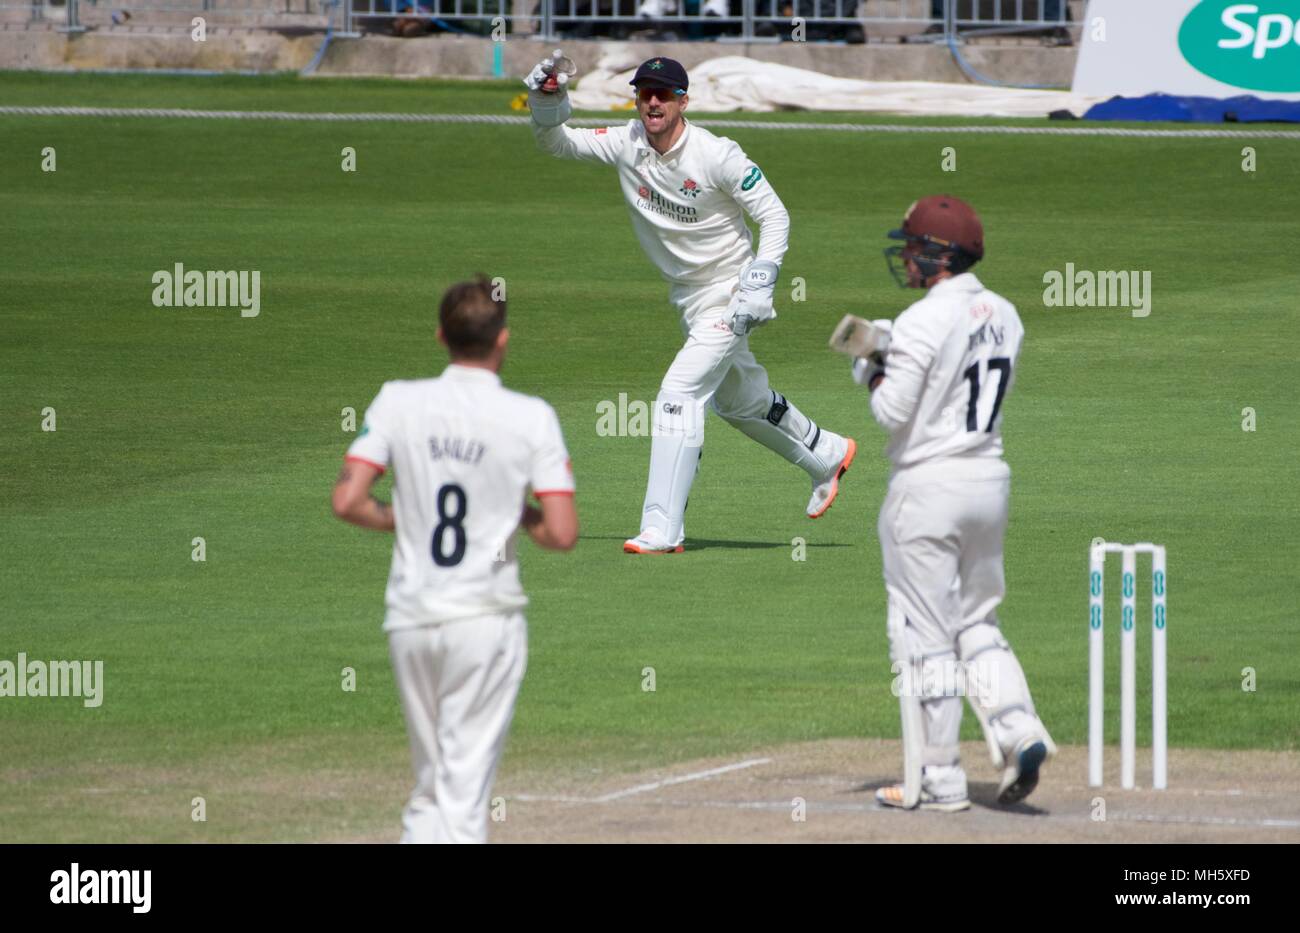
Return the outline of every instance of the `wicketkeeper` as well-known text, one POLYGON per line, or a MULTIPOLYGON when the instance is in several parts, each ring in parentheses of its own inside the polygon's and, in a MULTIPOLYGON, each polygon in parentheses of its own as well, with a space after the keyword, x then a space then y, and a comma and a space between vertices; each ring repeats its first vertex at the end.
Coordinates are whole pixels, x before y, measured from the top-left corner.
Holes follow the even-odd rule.
POLYGON ((888 235, 905 243, 886 251, 893 274, 902 285, 929 291, 895 319, 872 322, 887 334, 884 351, 854 362, 854 380, 871 388, 871 413, 890 436, 891 479, 878 523, 888 601, 888 633, 895 670, 900 673, 905 765, 905 784, 879 789, 876 799, 884 805, 953 811, 969 808, 966 774, 960 765, 958 740, 964 692, 983 725, 995 765, 1004 769, 997 799, 1005 805, 1021 800, 1037 786, 1040 766, 1056 749, 1035 711, 1020 664, 999 629, 996 611, 1004 596, 1003 543, 1007 522, 1010 471, 1002 456, 1001 414, 1014 377, 1024 331, 1014 306, 988 289, 968 270, 985 255, 982 224, 970 205, 943 194, 921 199, 908 210, 901 227, 888 235))
POLYGON ((830 507, 857 448, 853 440, 821 428, 769 384, 767 374, 748 348, 748 333, 775 318, 773 296, 787 243, 789 215, 765 176, 736 143, 686 122, 688 75, 679 62, 658 56, 643 63, 632 78, 639 118, 621 126, 574 130, 563 125, 572 113, 565 86, 574 69, 558 52, 538 65, 527 78, 533 130, 540 148, 556 157, 598 161, 615 167, 639 243, 670 285, 670 299, 679 312, 685 343, 664 377, 655 404, 650 469, 639 534, 624 543, 626 553, 655 554, 682 552, 684 539, 683 513, 700 457, 706 406, 744 433, 806 471, 813 489, 805 514, 817 519, 830 507), (744 215, 749 214, 761 228, 757 253, 744 215))

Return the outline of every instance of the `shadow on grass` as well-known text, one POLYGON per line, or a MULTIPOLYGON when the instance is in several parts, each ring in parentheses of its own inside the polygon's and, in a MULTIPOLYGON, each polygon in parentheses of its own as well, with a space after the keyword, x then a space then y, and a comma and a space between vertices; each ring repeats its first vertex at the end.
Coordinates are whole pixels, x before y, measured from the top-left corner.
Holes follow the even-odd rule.
MULTIPOLYGON (((788 549, 792 546, 790 542, 778 541, 735 541, 701 538, 691 538, 685 542, 685 552, 714 548, 721 549, 774 549, 781 548, 788 549)), ((578 540, 605 541, 627 541, 625 537, 602 535, 580 535, 578 540)), ((852 544, 840 543, 813 543, 809 542, 802 546, 810 549, 819 548, 839 548, 852 547, 852 544)))
MULTIPOLYGON (((999 812, 1029 816, 1049 816, 1050 812, 1022 801, 1007 806, 997 803, 998 784, 992 783, 968 782, 968 794, 972 805, 999 812)), ((877 789, 899 783, 898 778, 880 781, 869 781, 855 788, 854 793, 873 794, 877 789)), ((903 813, 907 811, 877 803, 876 808, 881 811, 896 810, 903 813)))

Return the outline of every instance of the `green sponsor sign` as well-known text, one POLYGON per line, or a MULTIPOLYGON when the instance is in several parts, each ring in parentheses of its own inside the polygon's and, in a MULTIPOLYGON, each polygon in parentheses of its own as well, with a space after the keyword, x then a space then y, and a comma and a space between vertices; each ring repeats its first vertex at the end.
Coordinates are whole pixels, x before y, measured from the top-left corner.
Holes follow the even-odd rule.
POLYGON ((1300 92, 1300 0, 1258 0, 1252 4, 1229 0, 1203 0, 1184 19, 1178 34, 1179 49, 1188 63, 1202 73, 1221 82, 1246 89, 1279 92, 1300 92))

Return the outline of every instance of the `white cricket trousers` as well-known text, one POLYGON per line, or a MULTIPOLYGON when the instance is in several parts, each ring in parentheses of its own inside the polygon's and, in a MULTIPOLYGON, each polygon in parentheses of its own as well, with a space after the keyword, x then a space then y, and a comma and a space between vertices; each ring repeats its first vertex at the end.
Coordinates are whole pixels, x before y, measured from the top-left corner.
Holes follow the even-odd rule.
POLYGON ((389 633, 390 653, 407 728, 416 785, 403 813, 401 843, 481 843, 486 842, 490 791, 527 663, 527 625, 521 613, 468 618, 444 624, 394 630, 389 633))
POLYGON ((1003 460, 990 458, 944 458, 901 470, 893 475, 879 516, 878 529, 888 601, 888 630, 892 661, 909 664, 927 686, 921 702, 924 713, 923 762, 926 766, 957 766, 962 692, 969 698, 994 742, 1008 755, 1020 737, 1042 730, 1020 664, 999 629, 996 611, 1005 594, 1003 547, 1008 518, 1010 471, 1003 460))
POLYGON ((710 407, 725 421, 802 469, 818 482, 837 466, 844 452, 840 436, 823 430, 780 393, 770 389, 767 372, 750 351, 747 336, 734 335, 724 318, 736 284, 734 280, 702 286, 672 286, 669 298, 680 313, 685 342, 665 374, 655 403, 651 460, 641 524, 642 534, 653 528, 672 545, 684 539, 683 517, 703 445, 705 411, 710 407))
POLYGON ((1004 596, 1003 547, 1009 504, 1010 471, 1003 460, 991 458, 967 458, 970 463, 951 458, 907 468, 892 475, 879 518, 878 528, 886 587, 890 602, 905 616, 923 650, 951 646, 963 628, 991 617, 1004 596))
MULTIPOLYGON (((661 382, 660 399, 690 400, 698 406, 698 426, 701 433, 705 407, 710 405, 720 417, 818 479, 839 462, 825 459, 827 445, 817 446, 822 434, 839 437, 823 431, 784 396, 770 388, 768 374, 749 348, 748 336, 734 336, 725 320, 730 299, 737 286, 734 281, 699 287, 673 286, 669 296, 681 315, 680 326, 686 340, 661 382)), ((662 406, 656 405, 657 416, 662 413, 662 406)))

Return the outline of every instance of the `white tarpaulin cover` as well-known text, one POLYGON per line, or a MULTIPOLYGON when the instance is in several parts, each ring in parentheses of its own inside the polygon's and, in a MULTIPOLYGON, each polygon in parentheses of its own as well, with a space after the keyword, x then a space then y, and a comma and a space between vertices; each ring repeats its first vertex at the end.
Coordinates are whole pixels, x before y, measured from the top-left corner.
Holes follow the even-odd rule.
MULTIPOLYGON (((1105 98, 1074 95, 1066 91, 1023 90, 931 82, 875 82, 834 77, 807 70, 736 56, 727 56, 707 61, 689 69, 691 112, 763 112, 779 110, 856 111, 919 115, 1044 117, 1053 110, 1068 109, 1078 115, 1105 98)), ((609 51, 594 71, 580 76, 570 94, 574 108, 591 110, 628 109, 633 99, 629 82, 640 61, 627 52, 609 51)))

